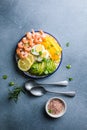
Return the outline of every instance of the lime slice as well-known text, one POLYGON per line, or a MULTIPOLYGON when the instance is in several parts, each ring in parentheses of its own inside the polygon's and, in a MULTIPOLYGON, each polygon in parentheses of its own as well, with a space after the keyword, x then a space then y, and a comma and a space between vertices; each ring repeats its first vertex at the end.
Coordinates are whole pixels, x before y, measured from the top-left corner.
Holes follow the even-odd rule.
POLYGON ((32 64, 30 60, 31 59, 24 58, 26 59, 19 59, 18 64, 18 68, 23 71, 28 71, 30 68, 32 64))

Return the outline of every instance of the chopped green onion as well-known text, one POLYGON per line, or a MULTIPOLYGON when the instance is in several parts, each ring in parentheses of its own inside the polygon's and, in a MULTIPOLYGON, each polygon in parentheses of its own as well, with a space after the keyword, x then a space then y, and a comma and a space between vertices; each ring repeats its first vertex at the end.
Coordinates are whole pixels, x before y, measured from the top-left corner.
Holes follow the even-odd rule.
POLYGON ((60 53, 57 51, 56 50, 55 55, 58 55, 60 53))
POLYGON ((44 74, 48 74, 49 73, 46 69, 44 72, 44 74))
POLYGON ((47 49, 50 49, 50 46, 48 46, 47 49))
POLYGON ((46 62, 47 59, 46 58, 42 58, 44 59, 42 60, 46 62))
POLYGON ((41 52, 40 50, 39 55, 42 55, 42 51, 41 52))
POLYGON ((52 47, 54 47, 52 43, 51 46, 52 47))
POLYGON ((13 82, 9 82, 9 86, 14 86, 16 84, 13 82))
POLYGON ((69 64, 65 66, 67 67, 65 68, 70 69, 71 67, 71 65, 69 64))
POLYGON ((7 75, 3 75, 2 77, 3 79, 7 79, 8 76, 7 75))
POLYGON ((33 52, 34 52, 34 49, 30 50, 33 52))
POLYGON ((50 109, 47 110, 49 111, 47 112, 52 113, 52 110, 50 109))
POLYGON ((66 44, 66 47, 69 47, 70 43, 68 41, 66 44))
POLYGON ((69 77, 68 80, 71 81, 74 79, 71 77, 69 77))

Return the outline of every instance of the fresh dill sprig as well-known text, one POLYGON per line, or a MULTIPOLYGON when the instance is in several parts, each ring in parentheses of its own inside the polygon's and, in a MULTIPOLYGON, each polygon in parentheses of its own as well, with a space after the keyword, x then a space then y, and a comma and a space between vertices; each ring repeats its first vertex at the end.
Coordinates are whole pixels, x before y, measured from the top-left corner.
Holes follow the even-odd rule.
POLYGON ((9 91, 8 99, 10 100, 14 100, 16 103, 18 100, 18 98, 21 92, 25 93, 24 88, 22 87, 16 87, 11 91, 9 91))

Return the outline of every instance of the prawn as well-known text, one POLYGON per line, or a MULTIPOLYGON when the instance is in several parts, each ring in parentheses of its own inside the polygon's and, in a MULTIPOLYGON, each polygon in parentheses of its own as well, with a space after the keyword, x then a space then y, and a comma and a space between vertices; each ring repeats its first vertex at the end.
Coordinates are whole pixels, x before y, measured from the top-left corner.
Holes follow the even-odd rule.
POLYGON ((24 49, 18 48, 16 50, 17 55, 19 56, 23 50, 24 49))
POLYGON ((33 39, 29 40, 29 44, 31 47, 33 43, 33 39))
POLYGON ((31 34, 32 33, 28 32, 27 31, 26 36, 29 40, 30 39, 32 38, 31 34))
POLYGON ((24 50, 28 52, 31 50, 31 47, 28 46, 24 46, 24 50))
POLYGON ((36 34, 34 30, 32 28, 32 38, 34 39, 36 34))
POLYGON ((18 44, 19 49, 20 48, 23 48, 24 46, 24 44, 21 40, 18 44))
POLYGON ((41 38, 43 41, 46 36, 46 34, 42 31, 44 30, 39 30, 39 33, 41 34, 41 38))
POLYGON ((23 51, 20 56, 22 59, 26 58, 28 56, 28 52, 24 51, 23 51))
POLYGON ((39 32, 42 36, 44 34, 43 30, 39 30, 39 32))
POLYGON ((40 36, 36 36, 34 40, 34 43, 39 44, 42 42, 42 38, 40 36))
POLYGON ((22 40, 23 43, 28 43, 28 40, 25 36, 22 40))
POLYGON ((36 43, 33 43, 29 46, 33 47, 35 44, 36 43))
POLYGON ((32 34, 36 35, 35 34, 35 32, 33 28, 32 30, 32 34))
POLYGON ((24 59, 25 58, 28 56, 28 52, 24 51, 22 51, 20 55, 20 58, 24 59))

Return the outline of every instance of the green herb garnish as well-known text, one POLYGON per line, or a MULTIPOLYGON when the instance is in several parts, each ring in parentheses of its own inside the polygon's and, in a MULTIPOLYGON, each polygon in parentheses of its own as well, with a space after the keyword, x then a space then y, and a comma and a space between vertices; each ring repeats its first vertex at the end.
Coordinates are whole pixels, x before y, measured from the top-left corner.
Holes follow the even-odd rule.
POLYGON ((50 46, 48 46, 47 49, 50 49, 50 46))
POLYGON ((44 72, 44 74, 48 74, 49 73, 46 69, 44 72))
POLYGON ((16 84, 13 82, 9 82, 9 86, 14 86, 16 84))
POLYGON ((39 55, 42 55, 42 51, 41 52, 40 50, 39 55))
POLYGON ((9 91, 9 94, 8 99, 11 100, 15 100, 13 101, 17 102, 19 95, 21 92, 25 93, 24 89, 21 87, 16 87, 11 91, 9 91))
POLYGON ((58 55, 60 53, 57 51, 56 50, 55 55, 58 55))
POLYGON ((67 67, 65 68, 70 69, 71 67, 71 65, 69 64, 65 66, 67 67))
POLYGON ((7 75, 3 75, 2 77, 3 79, 7 79, 9 77, 7 75))
POLYGON ((42 61, 45 61, 45 63, 47 59, 45 58, 44 57, 42 61))
POLYGON ((34 52, 34 49, 30 50, 33 52, 34 52))
POLYGON ((69 47, 70 43, 68 41, 66 44, 66 47, 69 47))
POLYGON ((52 113, 52 110, 50 109, 47 110, 49 111, 47 112, 52 113))
POLYGON ((69 77, 68 80, 71 81, 74 79, 71 77, 69 77))
POLYGON ((54 47, 52 43, 50 46, 53 47, 54 47))

